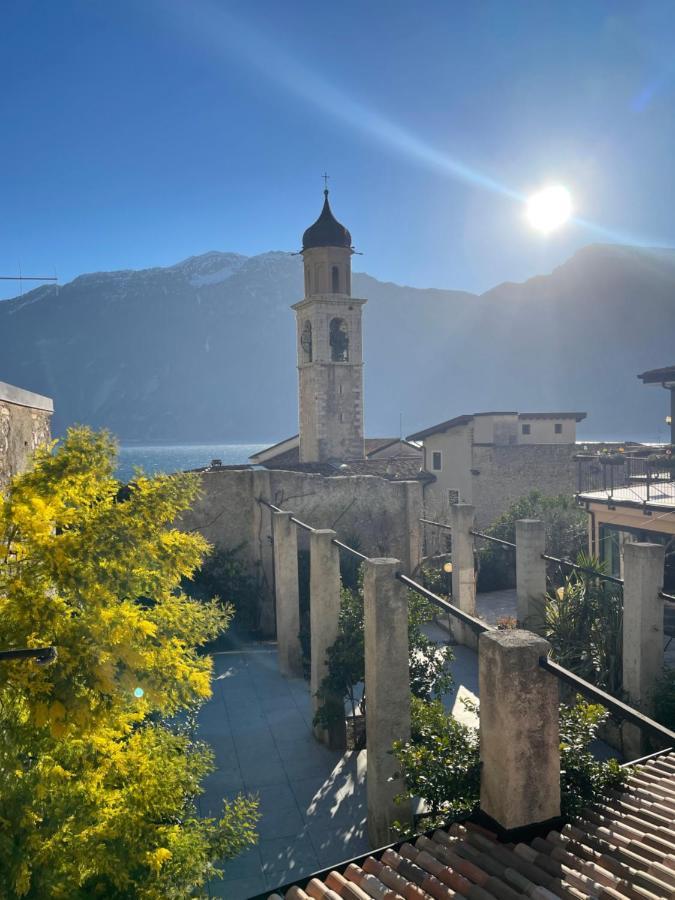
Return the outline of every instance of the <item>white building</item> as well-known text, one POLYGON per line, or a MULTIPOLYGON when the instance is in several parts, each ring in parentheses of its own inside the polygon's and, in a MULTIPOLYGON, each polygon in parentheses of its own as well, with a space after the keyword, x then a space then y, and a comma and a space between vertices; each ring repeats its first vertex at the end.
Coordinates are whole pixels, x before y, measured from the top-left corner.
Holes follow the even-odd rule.
POLYGON ((514 501, 535 489, 547 494, 567 493, 572 497, 576 486, 575 444, 576 438, 576 424, 587 415, 581 412, 519 413, 510 410, 462 415, 409 435, 407 441, 423 442, 424 469, 436 478, 424 486, 424 503, 427 516, 448 522, 449 505, 460 501, 476 506, 476 519, 479 526, 487 526, 506 510, 514 501))

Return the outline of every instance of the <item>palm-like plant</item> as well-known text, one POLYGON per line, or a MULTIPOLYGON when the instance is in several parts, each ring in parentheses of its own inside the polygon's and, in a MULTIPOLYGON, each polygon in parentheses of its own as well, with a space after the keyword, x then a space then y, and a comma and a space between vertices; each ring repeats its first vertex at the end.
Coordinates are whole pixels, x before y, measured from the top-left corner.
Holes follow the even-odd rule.
MULTIPOLYGON (((622 588, 598 576, 573 569, 566 577, 562 586, 547 595, 545 622, 546 636, 551 643, 555 660, 580 676, 618 696, 622 689, 622 641, 623 597, 622 588)), ((580 552, 576 561, 583 568, 605 573, 605 566, 596 558, 580 552)))

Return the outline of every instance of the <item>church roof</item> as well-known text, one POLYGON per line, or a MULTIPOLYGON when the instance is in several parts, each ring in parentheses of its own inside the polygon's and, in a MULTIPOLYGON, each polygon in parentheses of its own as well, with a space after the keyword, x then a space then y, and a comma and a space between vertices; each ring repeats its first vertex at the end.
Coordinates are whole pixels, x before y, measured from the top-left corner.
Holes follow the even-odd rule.
POLYGON ((351 248, 352 240, 350 233, 343 225, 336 220, 332 213, 328 199, 328 190, 324 190, 325 199, 322 211, 317 221, 305 231, 303 237, 303 251, 314 247, 338 247, 351 248))

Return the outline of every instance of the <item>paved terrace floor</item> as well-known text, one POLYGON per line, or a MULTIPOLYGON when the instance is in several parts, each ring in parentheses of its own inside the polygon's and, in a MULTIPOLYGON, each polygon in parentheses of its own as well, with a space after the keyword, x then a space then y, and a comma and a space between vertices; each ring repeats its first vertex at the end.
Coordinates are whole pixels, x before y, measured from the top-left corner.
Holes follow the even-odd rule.
MULTIPOLYGON (((309 684, 305 681, 280 676, 275 645, 261 644, 214 655, 214 695, 200 713, 199 736, 210 744, 215 754, 216 771, 205 781, 205 793, 200 799, 201 815, 219 815, 223 798, 232 798, 241 792, 258 794, 260 802, 259 840, 255 847, 223 865, 223 877, 210 883, 210 897, 242 900, 369 850, 366 834, 365 751, 340 753, 326 749, 312 735, 309 684)), ((455 646, 452 668, 455 684, 452 692, 443 699, 446 707, 467 724, 476 724, 476 718, 462 703, 463 698, 478 699, 477 654, 463 646, 455 646)), ((515 592, 505 591, 478 597, 478 613, 491 622, 515 611, 515 592)), ((432 636, 442 641, 448 635, 439 629, 432 636)))

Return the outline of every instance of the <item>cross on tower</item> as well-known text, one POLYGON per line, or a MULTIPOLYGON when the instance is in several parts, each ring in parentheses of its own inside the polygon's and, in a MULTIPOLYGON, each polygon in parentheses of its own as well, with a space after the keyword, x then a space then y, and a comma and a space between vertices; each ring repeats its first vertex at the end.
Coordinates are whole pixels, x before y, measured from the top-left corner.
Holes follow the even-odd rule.
POLYGON ((324 190, 327 191, 328 189, 328 181, 330 176, 326 173, 324 173, 322 177, 323 177, 324 181, 324 190))

